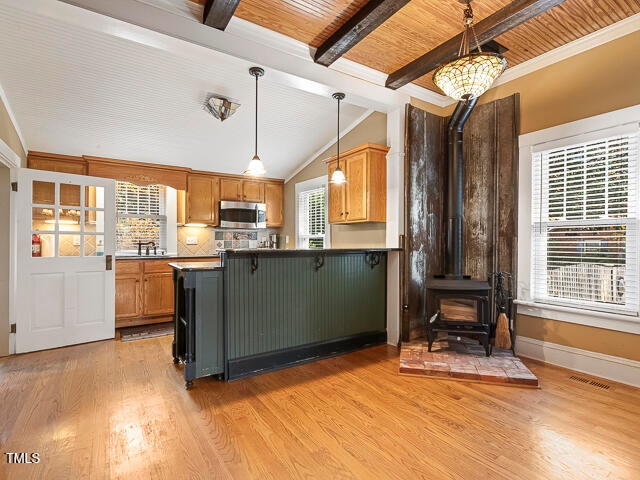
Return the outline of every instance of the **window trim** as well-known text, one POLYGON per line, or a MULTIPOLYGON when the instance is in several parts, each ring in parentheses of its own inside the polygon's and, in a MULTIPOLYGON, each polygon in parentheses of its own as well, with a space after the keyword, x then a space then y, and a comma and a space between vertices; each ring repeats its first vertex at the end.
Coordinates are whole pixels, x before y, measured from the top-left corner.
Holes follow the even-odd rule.
POLYGON ((636 129, 640 124, 640 104, 630 107, 522 135, 519 138, 519 179, 518 226, 518 276, 517 295, 518 313, 546 319, 556 320, 619 331, 640 334, 640 318, 608 312, 589 311, 579 308, 534 302, 531 289, 532 260, 531 255, 533 245, 531 231, 532 223, 532 153, 553 148, 558 144, 569 141, 576 142, 587 141, 594 136, 603 135, 605 130, 616 128, 628 128, 627 124, 635 124, 636 129))
MULTIPOLYGON (((300 236, 299 235, 299 218, 298 195, 302 192, 324 187, 327 193, 327 203, 328 201, 328 175, 324 175, 322 176, 299 182, 295 184, 295 240, 296 248, 302 249, 303 248, 300 236)), ((327 215, 325 219, 325 236, 324 249, 330 248, 331 244, 331 233, 327 215)))

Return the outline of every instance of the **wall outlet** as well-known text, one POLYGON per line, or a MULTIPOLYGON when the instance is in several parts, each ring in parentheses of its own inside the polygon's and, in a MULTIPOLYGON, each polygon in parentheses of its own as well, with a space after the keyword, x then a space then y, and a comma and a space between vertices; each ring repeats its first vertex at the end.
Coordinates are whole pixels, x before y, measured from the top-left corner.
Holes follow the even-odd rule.
POLYGON ((187 236, 186 239, 186 244, 189 245, 196 245, 198 244, 197 237, 195 236, 187 236))
POLYGON ((78 235, 74 235, 73 238, 73 245, 76 246, 80 246, 80 236, 78 235))

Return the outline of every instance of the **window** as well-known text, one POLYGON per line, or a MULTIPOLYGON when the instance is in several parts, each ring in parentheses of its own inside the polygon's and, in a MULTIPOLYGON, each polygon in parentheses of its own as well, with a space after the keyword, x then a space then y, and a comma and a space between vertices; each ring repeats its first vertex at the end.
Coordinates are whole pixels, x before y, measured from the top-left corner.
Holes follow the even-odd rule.
POLYGON ((639 299, 638 286, 638 132, 637 125, 628 133, 605 131, 592 133, 580 139, 567 139, 532 152, 532 232, 531 293, 535 302, 638 316, 639 299))
POLYGON ((117 213, 116 236, 116 252, 133 252, 138 250, 138 243, 154 242, 157 248, 166 247, 167 229, 167 223, 165 193, 166 186, 157 185, 141 186, 126 182, 116 181, 116 207, 117 213))
POLYGON ((316 248, 320 249, 329 247, 327 216, 327 196, 326 177, 319 177, 321 178, 296 184, 297 210, 297 244, 298 248, 316 248))

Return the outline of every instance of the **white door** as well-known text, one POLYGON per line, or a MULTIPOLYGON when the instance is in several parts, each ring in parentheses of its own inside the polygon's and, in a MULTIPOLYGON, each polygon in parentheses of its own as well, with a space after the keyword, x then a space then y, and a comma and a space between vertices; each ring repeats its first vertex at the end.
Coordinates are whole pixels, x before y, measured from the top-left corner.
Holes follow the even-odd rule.
POLYGON ((115 245, 115 180, 20 168, 18 172, 18 189, 15 203, 17 222, 15 311, 16 327, 16 353, 46 349, 110 338, 114 338, 115 316, 115 279, 113 266, 115 245))

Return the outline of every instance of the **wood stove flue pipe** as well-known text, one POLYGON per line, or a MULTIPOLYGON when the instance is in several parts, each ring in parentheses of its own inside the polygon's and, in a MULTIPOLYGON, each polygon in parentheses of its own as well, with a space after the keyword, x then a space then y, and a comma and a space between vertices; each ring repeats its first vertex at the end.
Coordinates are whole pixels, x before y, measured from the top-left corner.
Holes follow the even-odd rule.
POLYGON ((445 278, 463 279, 462 268, 462 244, 463 220, 463 127, 477 102, 477 97, 472 98, 463 98, 457 105, 450 119, 448 126, 448 177, 446 242, 445 257, 445 278))

